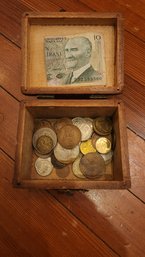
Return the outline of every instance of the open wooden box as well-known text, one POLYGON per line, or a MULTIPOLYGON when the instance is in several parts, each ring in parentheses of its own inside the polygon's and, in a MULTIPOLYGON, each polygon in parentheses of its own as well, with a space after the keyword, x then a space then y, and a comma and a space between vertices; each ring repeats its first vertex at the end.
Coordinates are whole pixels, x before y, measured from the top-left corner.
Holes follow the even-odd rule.
MULTIPOLYGON (((23 18, 23 32, 22 37, 23 41, 22 45, 23 57, 22 65, 23 69, 22 93, 27 94, 32 94, 37 95, 35 100, 21 102, 18 132, 18 139, 16 155, 16 165, 15 169, 14 182, 16 186, 27 187, 32 187, 50 189, 80 189, 103 188, 117 189, 130 187, 130 178, 128 160, 128 154, 127 139, 123 103, 119 100, 117 100, 117 94, 122 92, 123 86, 123 48, 122 19, 120 14, 116 13, 110 14, 94 13, 26 13, 23 18), (68 169, 69 173, 68 177, 62 178, 58 177, 55 168, 49 176, 41 177, 37 174, 34 165, 36 158, 32 145, 32 138, 34 131, 36 121, 42 119, 53 119, 65 117, 73 118, 78 116, 94 118, 98 116, 109 116, 113 121, 113 128, 116 138, 116 145, 114 150, 113 161, 107 166, 105 175, 97 179, 81 179, 74 176, 72 172, 72 164, 67 165, 64 169, 68 169), (55 84, 53 79, 50 85, 46 75, 44 45, 44 39, 48 37, 48 46, 50 46, 50 39, 58 37, 67 38, 72 37, 78 35, 90 35, 99 35, 103 36, 103 70, 96 60, 95 51, 93 57, 90 61, 92 66, 96 69, 99 67, 103 75, 100 80, 71 83, 64 83, 60 82, 55 84), (111 97, 107 98, 109 94, 116 95, 111 97), (88 99, 93 95, 93 99, 88 99), (49 99, 50 96, 55 99, 49 99)), ((48 68, 52 68, 48 63, 48 68)))

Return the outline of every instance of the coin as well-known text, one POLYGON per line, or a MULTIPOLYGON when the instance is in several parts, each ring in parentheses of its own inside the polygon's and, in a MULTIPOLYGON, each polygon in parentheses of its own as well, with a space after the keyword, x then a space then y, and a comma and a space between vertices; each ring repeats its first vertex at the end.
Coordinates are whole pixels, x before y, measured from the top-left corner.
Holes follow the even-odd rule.
MULTIPOLYGON (((94 132, 91 138, 92 144, 95 149, 96 147, 96 142, 101 136, 97 134, 94 132)), ((109 141, 110 139, 111 144, 112 142, 112 135, 110 134, 105 136, 109 141)))
POLYGON ((81 139, 81 133, 79 129, 77 129, 79 128, 73 125, 68 124, 64 126, 59 130, 59 131, 57 135, 58 139, 58 141, 61 145, 62 146, 67 149, 71 149, 75 147, 77 145, 78 145, 81 139))
POLYGON ((110 118, 108 117, 104 117, 100 116, 102 117, 97 117, 94 121, 94 129, 96 132, 98 134, 102 136, 105 136, 111 133, 112 129, 112 122, 110 118))
POLYGON ((72 120, 66 117, 58 119, 57 119, 54 124, 54 128, 56 132, 57 134, 59 130, 64 126, 68 124, 72 124, 72 120))
POLYGON ((88 118, 76 117, 72 119, 73 124, 79 128, 81 132, 81 140, 84 141, 88 140, 91 136, 93 132, 93 124, 92 119, 88 118))
POLYGON ((90 152, 96 152, 96 148, 94 148, 92 144, 92 140, 90 139, 86 141, 83 141, 80 145, 80 150, 84 155, 90 152))
POLYGON ((81 171, 79 166, 80 162, 81 159, 83 155, 81 153, 78 158, 73 162, 72 169, 74 175, 79 178, 85 178, 85 177, 81 171))
POLYGON ((79 145, 78 145, 72 149, 69 149, 63 148, 58 142, 56 146, 54 149, 54 154, 57 160, 63 163, 67 164, 72 162, 78 157, 79 153, 79 145))
POLYGON ((47 154, 52 150, 53 146, 53 142, 51 137, 44 135, 40 137, 39 137, 36 142, 36 147, 38 151, 42 154, 47 154))
POLYGON ((43 119, 44 120, 36 120, 35 129, 35 131, 41 128, 52 128, 51 122, 47 120, 43 119))
POLYGON ((70 169, 68 165, 64 167, 60 170, 61 169, 56 169, 56 175, 61 178, 65 178, 69 175, 70 171, 70 169))
POLYGON ((40 176, 46 176, 50 174, 52 172, 53 166, 51 162, 51 158, 49 157, 46 159, 38 158, 35 163, 35 167, 37 172, 40 176))
POLYGON ((41 128, 37 130, 33 135, 33 145, 35 149, 38 153, 43 154, 43 150, 44 151, 46 148, 49 149, 50 149, 51 144, 49 139, 49 143, 48 145, 48 140, 46 140, 46 136, 47 137, 51 138, 53 144, 51 148, 51 151, 53 147, 54 148, 57 142, 57 137, 55 132, 50 128, 41 128), (37 147, 37 142, 39 142, 38 139, 42 137, 45 137, 45 141, 46 145, 45 143, 45 148, 44 150, 44 145, 43 143, 43 147, 42 148, 42 144, 43 141, 44 142, 44 140, 42 140, 42 142, 41 143, 41 140, 40 139, 41 145, 41 149, 39 147, 39 149, 37 147), (40 151, 40 150, 42 150, 42 152, 40 151))
POLYGON ((102 156, 98 153, 88 153, 81 158, 80 163, 80 169, 82 173, 83 173, 85 177, 90 178, 90 179, 97 178, 103 175, 105 171, 105 163, 102 156))
POLYGON ((113 151, 111 151, 106 154, 101 154, 101 156, 102 156, 104 160, 106 165, 109 164, 112 160, 113 155, 113 151))
POLYGON ((106 153, 110 152, 111 148, 111 144, 110 140, 105 137, 99 137, 101 138, 97 139, 96 144, 96 148, 99 153, 104 154, 108 154, 106 153))
POLYGON ((54 167, 58 169, 61 169, 66 166, 66 164, 59 162, 56 158, 53 152, 51 155, 51 161, 54 167))

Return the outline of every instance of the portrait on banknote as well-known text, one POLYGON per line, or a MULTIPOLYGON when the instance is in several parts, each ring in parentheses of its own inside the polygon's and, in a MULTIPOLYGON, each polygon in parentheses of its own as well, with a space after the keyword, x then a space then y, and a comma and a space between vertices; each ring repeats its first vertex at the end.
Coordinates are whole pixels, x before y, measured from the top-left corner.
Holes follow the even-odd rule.
POLYGON ((91 33, 85 33, 83 34, 77 34, 66 36, 46 37, 44 40, 44 53, 46 76, 48 85, 76 85, 80 84, 91 85, 106 85, 106 75, 105 60, 104 39, 102 34, 98 33, 97 34, 91 33))

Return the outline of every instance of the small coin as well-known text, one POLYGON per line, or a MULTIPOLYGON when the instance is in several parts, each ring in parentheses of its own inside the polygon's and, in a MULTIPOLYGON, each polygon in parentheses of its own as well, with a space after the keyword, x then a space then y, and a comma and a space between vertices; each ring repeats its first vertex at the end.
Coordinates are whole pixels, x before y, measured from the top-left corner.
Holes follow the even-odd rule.
POLYGON ((81 153, 78 158, 73 162, 72 169, 74 175, 79 178, 85 178, 85 177, 81 171, 79 165, 80 165, 80 161, 83 155, 81 153))
POLYGON ((112 129, 112 122, 110 118, 108 117, 104 117, 100 116, 102 117, 97 117, 94 121, 94 129, 96 132, 98 134, 102 136, 105 136, 111 133, 112 129))
POLYGON ((79 145, 78 145, 72 149, 69 149, 63 148, 58 142, 56 146, 54 149, 54 154, 56 159, 61 162, 66 164, 71 163, 78 157, 79 153, 79 145))
POLYGON ((65 178, 68 177, 69 173, 70 175, 70 168, 68 165, 66 166, 61 169, 56 169, 56 175, 61 178, 65 178))
POLYGON ((91 152, 96 152, 96 148, 94 148, 92 144, 92 140, 90 139, 86 141, 85 141, 80 144, 80 150, 84 155, 91 152))
POLYGON ((110 163, 112 160, 113 155, 113 151, 112 150, 106 154, 101 154, 101 156, 102 156, 104 160, 106 165, 110 163))
POLYGON ((51 149, 52 151, 53 146, 53 142, 51 137, 44 135, 40 137, 39 137, 36 142, 36 147, 38 151, 42 154, 46 154, 50 153, 51 149))
MULTIPOLYGON (((94 132, 91 138, 92 144, 95 149, 96 147, 96 142, 101 136, 97 134, 94 132)), ((107 135, 105 136, 109 141, 110 139, 111 145, 112 143, 112 134, 107 135)))
POLYGON ((35 126, 35 131, 41 128, 52 128, 51 122, 47 120, 43 119, 45 120, 37 120, 35 126))
POLYGON ((61 128, 66 125, 69 124, 71 125, 72 124, 72 120, 66 117, 58 119, 57 119, 54 124, 54 128, 56 132, 57 134, 61 128))
POLYGON ((73 124, 79 128, 81 132, 81 140, 84 141, 88 140, 91 136, 93 132, 93 124, 92 119, 88 118, 76 117, 72 119, 73 124))
POLYGON ((96 142, 96 148, 98 152, 102 154, 106 154, 111 151, 111 144, 110 140, 105 137, 100 137, 96 142))
MULTIPOLYGON (((33 146, 38 153, 43 154, 43 152, 40 152, 40 149, 37 149, 37 142, 39 142, 38 139, 45 136, 45 140, 46 138, 47 137, 51 138, 51 139, 53 143, 53 145, 51 149, 51 151, 53 147, 54 148, 57 142, 57 137, 55 132, 50 128, 41 128, 37 130, 33 135, 33 146)), ((49 144, 46 144, 46 147, 47 149, 50 148, 50 141, 49 139, 49 144)), ((43 149, 42 148, 42 144, 41 144, 41 148, 42 150, 44 150, 44 146, 43 145, 43 149)), ((44 141, 48 143, 48 140, 46 140, 44 141)), ((41 142, 41 140, 39 141, 41 142)))
POLYGON ((83 173, 85 177, 90 178, 96 178, 100 177, 104 174, 105 170, 105 163, 102 156, 98 153, 89 153, 85 155, 81 158, 80 163, 80 169, 82 173, 83 173))
POLYGON ((46 159, 38 158, 35 163, 35 167, 37 172, 40 176, 46 176, 50 174, 52 172, 53 166, 51 162, 51 158, 49 157, 46 159))
POLYGON ((60 169, 64 168, 67 164, 62 163, 56 159, 55 155, 54 154, 53 152, 51 155, 51 161, 54 167, 58 169, 60 169))
POLYGON ((59 131, 57 135, 58 139, 58 141, 61 145, 62 146, 67 149, 71 149, 75 147, 77 145, 78 145, 81 140, 81 133, 79 129, 76 126, 68 124, 64 126, 59 130, 59 131))

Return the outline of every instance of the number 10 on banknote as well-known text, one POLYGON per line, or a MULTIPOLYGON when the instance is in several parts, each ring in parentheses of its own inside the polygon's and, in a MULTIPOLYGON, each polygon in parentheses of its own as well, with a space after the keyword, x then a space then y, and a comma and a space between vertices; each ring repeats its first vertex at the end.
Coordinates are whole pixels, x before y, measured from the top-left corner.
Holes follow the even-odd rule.
POLYGON ((92 85, 101 85, 106 86, 106 75, 105 58, 104 39, 102 34, 96 33, 98 34, 90 33, 85 33, 83 34, 76 34, 67 36, 47 37, 44 40, 45 67, 46 70, 47 84, 52 86, 61 85, 82 85, 84 84, 89 86, 92 85))

